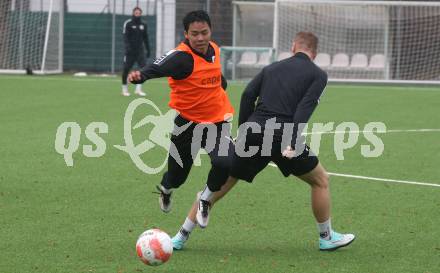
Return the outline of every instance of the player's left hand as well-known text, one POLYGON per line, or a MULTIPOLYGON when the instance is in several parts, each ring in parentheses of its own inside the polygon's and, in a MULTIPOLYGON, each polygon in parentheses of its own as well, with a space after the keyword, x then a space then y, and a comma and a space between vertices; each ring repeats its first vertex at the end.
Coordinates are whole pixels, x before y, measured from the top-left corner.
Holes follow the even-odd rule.
POLYGON ((287 147, 282 153, 283 157, 285 157, 289 159, 291 159, 296 156, 295 151, 296 150, 293 150, 291 146, 287 146, 287 147))

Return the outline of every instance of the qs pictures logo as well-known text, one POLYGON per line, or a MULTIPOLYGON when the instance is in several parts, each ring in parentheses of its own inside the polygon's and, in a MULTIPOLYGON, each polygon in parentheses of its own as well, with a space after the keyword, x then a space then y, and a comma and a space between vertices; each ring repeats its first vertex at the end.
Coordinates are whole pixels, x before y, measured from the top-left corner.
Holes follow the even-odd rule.
MULTIPOLYGON (((152 101, 144 98, 139 98, 131 102, 126 110, 124 118, 124 129, 123 134, 125 145, 114 145, 113 147, 128 154, 131 159, 138 169, 148 174, 155 174, 161 171, 165 166, 167 162, 167 153, 163 158, 162 162, 159 166, 155 167, 150 166, 142 160, 141 156, 153 148, 158 146, 168 151, 170 155, 174 157, 179 164, 182 162, 176 148, 170 140, 170 135, 173 131, 173 120, 178 112, 171 110, 164 114, 160 110, 152 101), (148 138, 140 143, 136 144, 133 138, 133 131, 147 125, 148 123, 154 126, 150 132, 148 138), (134 125, 132 121, 136 111, 140 106, 147 106, 154 110, 154 114, 148 115, 134 125)), ((55 148, 56 152, 64 156, 64 160, 67 166, 74 166, 73 154, 79 150, 82 131, 80 125, 76 122, 63 122, 57 129, 55 141, 55 148), (68 134, 70 129, 70 135, 68 134)), ((87 139, 95 145, 83 145, 83 156, 96 158, 104 155, 108 146, 100 135, 109 133, 109 127, 107 123, 103 122, 93 122, 88 124, 84 132, 87 139)), ((185 128, 178 128, 181 129, 183 132, 185 128)))

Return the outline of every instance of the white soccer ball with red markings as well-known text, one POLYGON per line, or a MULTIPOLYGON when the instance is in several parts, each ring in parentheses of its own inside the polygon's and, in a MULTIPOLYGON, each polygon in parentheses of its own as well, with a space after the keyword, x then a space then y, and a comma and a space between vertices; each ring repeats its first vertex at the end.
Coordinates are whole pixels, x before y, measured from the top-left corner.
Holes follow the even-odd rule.
POLYGON ((136 248, 137 254, 143 263, 152 266, 157 266, 162 264, 168 261, 171 256, 173 251, 173 247, 171 239, 169 235, 163 231, 159 229, 151 229, 142 233, 138 239, 136 244, 136 248))

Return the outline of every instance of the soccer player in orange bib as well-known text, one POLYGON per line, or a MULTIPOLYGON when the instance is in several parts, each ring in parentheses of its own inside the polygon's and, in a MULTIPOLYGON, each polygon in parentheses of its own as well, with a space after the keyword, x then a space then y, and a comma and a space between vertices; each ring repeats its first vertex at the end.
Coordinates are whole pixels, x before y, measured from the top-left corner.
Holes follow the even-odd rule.
MULTIPOLYGON (((152 78, 167 77, 171 90, 169 106, 178 111, 179 115, 175 119, 175 129, 171 139, 178 153, 180 160, 176 160, 170 150, 168 158, 168 169, 163 176, 160 186, 157 186, 160 194, 159 201, 162 211, 167 212, 171 210, 171 200, 172 190, 181 186, 187 178, 193 163, 194 157, 200 148, 204 148, 210 156, 212 165, 207 180, 206 186, 201 195, 197 220, 202 227, 207 225, 210 202, 214 192, 219 191, 221 187, 226 181, 229 174, 230 164, 234 147, 230 139, 230 120, 234 111, 225 91, 227 84, 221 72, 220 53, 219 47, 211 40, 211 24, 209 16, 205 11, 198 10, 188 13, 183 20, 185 40, 174 49, 158 59, 152 64, 129 74, 128 81, 135 84, 142 83, 152 78), (177 128, 185 128, 184 132, 175 133, 177 128), (210 124, 210 128, 198 130, 206 124, 210 124), (209 133, 214 125, 215 134, 209 133), (201 145, 194 145, 196 141, 201 145)), ((188 219, 184 224, 190 227, 197 224, 188 219)))

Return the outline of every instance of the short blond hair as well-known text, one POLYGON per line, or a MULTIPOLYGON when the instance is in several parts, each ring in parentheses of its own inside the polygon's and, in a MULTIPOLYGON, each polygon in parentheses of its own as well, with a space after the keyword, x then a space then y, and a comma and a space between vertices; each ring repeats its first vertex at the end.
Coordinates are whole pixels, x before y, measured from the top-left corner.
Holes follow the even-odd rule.
POLYGON ((311 32, 301 32, 297 33, 294 39, 294 43, 300 48, 310 51, 315 54, 317 53, 318 41, 318 39, 316 35, 311 32))

